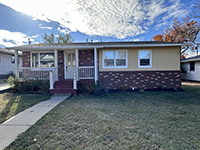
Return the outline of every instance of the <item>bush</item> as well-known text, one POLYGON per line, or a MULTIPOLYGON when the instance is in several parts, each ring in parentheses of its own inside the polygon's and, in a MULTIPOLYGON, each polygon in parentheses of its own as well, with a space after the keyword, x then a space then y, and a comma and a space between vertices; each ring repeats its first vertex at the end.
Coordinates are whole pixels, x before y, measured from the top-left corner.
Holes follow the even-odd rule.
MULTIPOLYGON (((37 80, 30 80, 26 79, 22 82, 16 81, 14 80, 14 84, 13 89, 12 87, 13 92, 22 93, 44 93, 44 94, 48 93, 49 87, 49 80, 41 80, 35 79, 37 80)), ((12 84, 13 80, 9 77, 10 78, 9 81, 10 82, 11 82, 12 84)))
POLYGON ((96 86, 94 81, 83 81, 85 82, 81 82, 79 86, 78 84, 78 91, 82 94, 87 94, 97 96, 97 95, 101 95, 101 90, 99 86, 99 84, 98 82, 96 86))
POLYGON ((13 86, 15 82, 15 78, 13 76, 9 76, 9 79, 8 77, 7 82, 10 83, 8 84, 12 86, 12 84, 13 86))

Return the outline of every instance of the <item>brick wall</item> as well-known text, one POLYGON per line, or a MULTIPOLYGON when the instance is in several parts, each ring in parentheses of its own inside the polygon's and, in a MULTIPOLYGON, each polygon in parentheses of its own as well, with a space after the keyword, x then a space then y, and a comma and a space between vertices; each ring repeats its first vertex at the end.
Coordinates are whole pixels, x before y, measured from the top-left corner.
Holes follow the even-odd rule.
POLYGON ((23 52, 22 55, 22 67, 30 67, 30 52, 23 52))
POLYGON ((64 78, 64 51, 58 51, 58 76, 59 80, 63 80, 64 78))
POLYGON ((94 66, 94 51, 92 50, 79 50, 79 66, 94 66))
POLYGON ((105 89, 121 89, 121 86, 125 86, 128 88, 126 89, 131 89, 133 87, 136 89, 158 89, 160 85, 161 86, 165 89, 172 89, 177 88, 177 89, 181 88, 181 72, 179 71, 123 71, 125 72, 121 71, 116 72, 110 71, 112 72, 99 72, 99 78, 100 88, 105 89))

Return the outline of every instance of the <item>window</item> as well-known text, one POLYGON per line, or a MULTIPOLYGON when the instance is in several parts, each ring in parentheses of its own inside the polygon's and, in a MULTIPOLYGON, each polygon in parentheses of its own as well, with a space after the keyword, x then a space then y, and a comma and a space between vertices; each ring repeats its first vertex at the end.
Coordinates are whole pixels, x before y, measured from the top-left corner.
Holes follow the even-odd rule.
POLYGON ((190 63, 190 71, 195 71, 195 63, 196 62, 192 61, 190 63))
POLYGON ((116 50, 114 51, 103 51, 103 68, 127 68, 127 50, 116 50))
POLYGON ((38 67, 38 53, 32 53, 32 67, 38 67))
POLYGON ((151 52, 152 54, 151 50, 139 50, 138 53, 138 67, 141 68, 151 68, 152 67, 152 63, 150 62, 152 62, 151 58, 152 60, 152 56, 151 52))
POLYGON ((32 60, 31 64, 31 67, 54 67, 54 53, 33 53, 35 52, 31 53, 31 62, 32 60))
POLYGON ((75 55, 74 53, 68 53, 67 56, 67 66, 71 66, 75 67, 76 66, 75 55))
POLYGON ((11 57, 11 63, 15 63, 15 56, 13 54, 11 57))

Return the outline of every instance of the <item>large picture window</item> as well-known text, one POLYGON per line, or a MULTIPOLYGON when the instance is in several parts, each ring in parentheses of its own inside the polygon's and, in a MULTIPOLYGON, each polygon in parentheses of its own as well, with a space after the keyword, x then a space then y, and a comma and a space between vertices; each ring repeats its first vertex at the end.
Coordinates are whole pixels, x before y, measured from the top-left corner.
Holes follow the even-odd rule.
POLYGON ((41 53, 33 53, 35 52, 31 53, 31 62, 32 60, 31 65, 31 67, 54 67, 54 59, 55 61, 54 57, 54 53, 49 53, 51 52, 43 53, 45 52, 41 53))
POLYGON ((110 51, 112 50, 106 51, 107 50, 103 51, 103 68, 127 68, 127 50, 118 50, 110 51))
POLYGON ((152 66, 152 54, 151 50, 139 50, 138 53, 138 67, 141 68, 151 68, 152 66))

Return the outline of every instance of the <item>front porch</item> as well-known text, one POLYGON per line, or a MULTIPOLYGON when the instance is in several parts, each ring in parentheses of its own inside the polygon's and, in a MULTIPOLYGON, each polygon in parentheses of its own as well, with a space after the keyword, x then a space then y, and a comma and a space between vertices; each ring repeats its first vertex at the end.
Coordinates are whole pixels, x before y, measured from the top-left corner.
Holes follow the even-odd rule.
MULTIPOLYGON (((16 79, 20 80, 21 81, 25 79, 28 80, 49 80, 49 92, 50 94, 59 93, 69 93, 76 94, 77 88, 77 83, 80 79, 82 80, 87 79, 94 80, 96 84, 98 79, 97 55, 97 50, 95 47, 93 50, 89 49, 90 50, 77 50, 79 49, 71 50, 55 50, 47 53, 54 57, 52 62, 52 59, 51 62, 51 66, 54 66, 49 68, 50 64, 45 66, 44 63, 48 63, 49 62, 45 62, 47 57, 46 57, 44 62, 44 52, 24 52, 24 55, 29 56, 29 62, 24 61, 23 63, 23 67, 18 67, 17 63, 15 64, 16 68, 15 73, 16 79), (92 55, 84 55, 88 57, 89 58, 84 59, 82 53, 85 53, 85 51, 92 52, 92 55), (90 63, 86 63, 83 61, 87 60, 90 60, 91 59, 90 63)), ((16 58, 18 58, 18 54, 16 52, 15 54, 16 58)))

